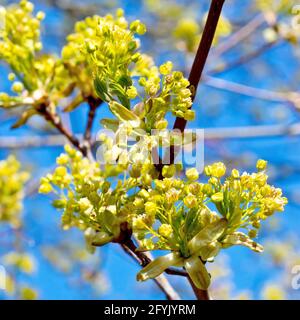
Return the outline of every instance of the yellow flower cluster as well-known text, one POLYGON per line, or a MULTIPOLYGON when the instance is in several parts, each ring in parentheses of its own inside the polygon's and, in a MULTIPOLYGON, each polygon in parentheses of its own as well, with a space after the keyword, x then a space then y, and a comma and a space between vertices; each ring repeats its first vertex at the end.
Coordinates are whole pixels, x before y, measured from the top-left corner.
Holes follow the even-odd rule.
POLYGON ((58 166, 53 173, 42 179, 40 192, 47 193, 57 189, 63 190, 59 199, 54 201, 54 206, 63 209, 63 227, 76 226, 84 231, 88 248, 92 250, 96 247, 111 241, 118 242, 124 224, 140 240, 140 250, 168 250, 170 253, 153 261, 138 274, 138 280, 144 280, 157 276, 170 266, 184 266, 197 286, 205 290, 211 281, 203 262, 212 261, 222 248, 226 248, 236 245, 242 245, 258 252, 262 251, 262 246, 253 241, 260 227, 260 222, 277 211, 283 211, 287 199, 282 196, 281 190, 267 184, 267 177, 265 173, 267 163, 261 159, 257 163, 257 172, 251 174, 245 173, 241 174, 235 169, 225 179, 226 167, 220 162, 205 167, 205 173, 208 177, 208 183, 198 183, 199 173, 195 168, 188 169, 184 180, 176 177, 177 165, 165 166, 163 171, 164 179, 157 179, 157 172, 151 163, 138 163, 111 171, 107 168, 101 172, 98 165, 82 157, 80 153, 66 146, 66 154, 62 154, 57 160, 58 166), (129 169, 130 176, 111 185, 108 178, 121 173, 129 169))
POLYGON ((76 75, 78 83, 82 87, 84 92, 89 91, 85 87, 85 76, 90 77, 92 74, 95 81, 95 89, 100 98, 105 101, 109 101, 116 97, 127 106, 129 102, 128 99, 135 97, 131 81, 129 66, 137 62, 140 56, 137 50, 139 46, 139 40, 135 38, 135 34, 141 35, 146 32, 145 26, 138 20, 134 21, 129 25, 124 16, 123 10, 118 9, 115 18, 111 15, 107 15, 103 17, 97 16, 89 17, 82 21, 76 23, 75 28, 75 32, 67 37, 67 44, 62 51, 62 57, 65 62, 67 67, 76 75))
POLYGON ((146 121, 146 126, 148 130, 155 128, 160 129, 164 129, 168 123, 161 125, 162 121, 166 121, 164 118, 167 112, 171 112, 174 116, 188 120, 193 120, 195 115, 193 110, 190 110, 192 103, 191 96, 191 92, 189 88, 189 81, 185 78, 184 78, 182 73, 178 71, 173 71, 173 64, 169 61, 158 68, 154 66, 139 79, 139 83, 144 89, 146 98, 144 106, 146 121))
POLYGON ((72 91, 74 87, 72 77, 63 65, 62 61, 51 55, 40 53, 42 46, 40 38, 40 24, 45 16, 43 12, 39 12, 35 15, 33 14, 34 6, 30 1, 22 0, 19 4, 15 4, 7 7, 4 11, 4 28, 0 35, 0 60, 6 61, 12 72, 8 75, 8 79, 13 82, 11 88, 15 95, 11 96, 5 93, 0 93, 0 107, 8 108, 19 107, 27 107, 14 127, 18 127, 26 123, 30 117, 39 113, 40 106, 51 104, 52 113, 60 99, 69 95, 72 91))
POLYGON ((9 223, 14 227, 19 227, 21 223, 20 219, 20 215, 22 208, 22 202, 24 195, 23 191, 25 182, 30 178, 28 172, 20 171, 20 164, 14 156, 10 156, 5 160, 1 160, 0 163, 0 221, 9 223))
POLYGON ((46 194, 53 192, 58 193, 59 198, 53 202, 54 207, 63 210, 62 221, 63 228, 77 227, 84 232, 88 249, 93 250, 95 246, 99 246, 115 240, 119 237, 122 224, 130 220, 129 218, 132 213, 132 206, 130 198, 127 194, 132 188, 136 188, 138 184, 136 179, 130 178, 124 181, 120 180, 115 183, 112 187, 109 178, 115 175, 115 170, 108 167, 103 171, 101 171, 99 165, 83 157, 81 153, 73 149, 68 144, 65 148, 66 154, 63 154, 57 158, 57 167, 52 174, 48 174, 46 177, 42 178, 39 192, 46 194))
POLYGON ((222 183, 222 179, 226 173, 226 166, 222 163, 215 163, 205 168, 205 173, 209 178, 208 183, 204 184, 196 181, 199 175, 196 169, 190 169, 186 171, 187 181, 174 178, 166 178, 162 180, 155 180, 155 185, 148 193, 143 195, 144 208, 139 204, 142 214, 135 217, 133 225, 134 232, 141 241, 141 249, 146 250, 164 249, 172 252, 153 261, 138 274, 138 280, 144 280, 155 277, 171 266, 184 266, 197 287, 205 290, 209 286, 210 278, 203 263, 205 261, 211 262, 222 248, 226 248, 236 245, 242 245, 260 253, 264 248, 251 239, 257 236, 257 232, 260 227, 260 221, 265 219, 276 211, 283 211, 288 199, 282 197, 281 190, 267 184, 267 177, 264 171, 267 165, 266 161, 258 160, 257 165, 258 172, 252 174, 244 173, 240 175, 236 168, 222 183), (240 231, 242 230, 248 231, 248 235, 240 231))

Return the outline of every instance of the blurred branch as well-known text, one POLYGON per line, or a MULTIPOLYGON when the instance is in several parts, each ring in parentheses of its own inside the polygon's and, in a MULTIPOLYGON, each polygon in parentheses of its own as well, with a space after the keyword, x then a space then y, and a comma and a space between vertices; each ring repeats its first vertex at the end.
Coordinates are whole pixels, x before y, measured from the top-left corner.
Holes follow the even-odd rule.
POLYGON ((95 3, 74 3, 74 1, 66 0, 49 0, 45 1, 47 2, 52 6, 58 9, 62 10, 66 12, 70 15, 75 17, 80 16, 86 15, 90 15, 96 12, 99 8, 99 6, 95 3))
POLYGON ((255 138, 264 137, 287 136, 295 136, 300 135, 300 123, 297 123, 289 125, 277 125, 247 126, 239 127, 217 128, 206 128, 204 132, 205 139, 211 140, 214 139, 222 139, 245 138, 255 138))
POLYGON ((212 75, 220 74, 226 72, 227 72, 235 68, 245 64, 260 56, 273 47, 277 44, 278 44, 278 41, 274 41, 272 42, 267 42, 257 49, 247 54, 246 54, 231 62, 229 62, 220 68, 218 68, 218 67, 207 72, 207 74, 212 75))
POLYGON ((0 141, 0 148, 8 148, 13 149, 39 147, 55 147, 64 145, 67 141, 66 137, 62 135, 56 134, 52 134, 54 135, 38 136, 1 136, 0 141))
POLYGON ((247 38, 265 22, 265 16, 261 13, 256 16, 248 23, 233 34, 227 39, 225 40, 216 47, 212 52, 213 58, 218 57, 220 56, 234 47, 247 38))
MULTIPOLYGON (((205 139, 220 139, 243 138, 261 137, 276 136, 295 136, 300 135, 300 123, 297 123, 289 125, 273 125, 251 126, 236 127, 220 128, 205 128, 205 139)), ((1 137, 0 144, 0 148, 19 149, 23 148, 42 147, 59 147, 64 145, 67 141, 65 137, 61 135, 51 135, 49 136, 25 136, 19 137, 5 136, 1 137)))
POLYGON ((240 84, 226 80, 208 76, 203 77, 204 84, 218 89, 224 90, 251 97, 263 100, 278 102, 287 102, 293 104, 297 108, 299 108, 300 100, 300 93, 296 92, 279 92, 256 88, 240 84))

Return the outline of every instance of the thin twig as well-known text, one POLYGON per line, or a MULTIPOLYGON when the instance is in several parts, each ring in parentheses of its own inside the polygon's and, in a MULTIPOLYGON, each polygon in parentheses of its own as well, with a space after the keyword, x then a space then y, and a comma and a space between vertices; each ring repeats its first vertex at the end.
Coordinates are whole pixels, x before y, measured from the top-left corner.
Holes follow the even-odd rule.
POLYGON ((230 71, 235 68, 239 67, 251 61, 265 53, 266 51, 275 46, 275 44, 278 44, 278 41, 274 41, 272 42, 267 42, 257 49, 247 54, 243 55, 237 59, 233 61, 226 64, 220 68, 216 68, 208 71, 207 74, 211 76, 214 75, 224 73, 230 71))
POLYGON ((86 156, 86 148, 83 147, 80 142, 75 135, 72 134, 63 124, 60 118, 57 114, 53 114, 49 109, 49 105, 45 103, 44 105, 44 103, 40 105, 38 110, 42 116, 44 116, 46 120, 50 122, 58 131, 68 139, 70 143, 80 151, 82 152, 82 154, 86 156))
MULTIPOLYGON (((206 140, 219 139, 250 138, 285 136, 296 136, 300 135, 300 123, 293 123, 295 124, 283 125, 266 125, 233 127, 207 128, 204 129, 204 136, 206 140)), ((56 135, 38 136, 3 136, 0 140, 0 148, 4 148, 17 149, 21 148, 44 147, 55 147, 62 146, 67 142, 66 138, 62 135, 54 134, 56 135)))
POLYGON ((260 89, 241 84, 226 80, 214 77, 209 76, 205 76, 202 78, 204 84, 209 86, 223 90, 230 91, 239 94, 263 100, 278 102, 287 102, 292 104, 297 107, 297 103, 300 103, 300 93, 296 92, 280 92, 272 91, 264 89, 260 89))
POLYGON ((220 56, 234 47, 247 38, 265 22, 265 16, 261 13, 256 16, 248 23, 233 34, 228 38, 221 43, 213 50, 212 54, 214 58, 220 56))
MULTIPOLYGON (((131 255, 135 256, 135 260, 138 260, 139 264, 143 267, 144 267, 151 262, 152 259, 144 253, 140 251, 138 251, 136 246, 132 240, 131 238, 130 240, 130 244, 128 243, 125 244, 127 245, 123 245, 123 248, 126 247, 126 249, 130 251, 130 255, 131 255)), ((180 276, 187 277, 187 273, 184 271, 177 269, 171 268, 169 268, 165 270, 165 274, 166 273, 170 275, 175 275, 180 276)))

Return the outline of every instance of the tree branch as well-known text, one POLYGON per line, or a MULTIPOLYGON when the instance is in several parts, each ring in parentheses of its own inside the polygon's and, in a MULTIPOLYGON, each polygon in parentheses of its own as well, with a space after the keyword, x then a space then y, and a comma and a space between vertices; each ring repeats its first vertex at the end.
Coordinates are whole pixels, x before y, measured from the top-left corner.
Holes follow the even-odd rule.
POLYGON ((84 141, 88 143, 90 146, 92 143, 91 138, 91 134, 94 121, 96 113, 96 110, 98 107, 102 102, 100 99, 96 99, 93 97, 88 97, 87 99, 89 106, 88 118, 86 127, 84 135, 84 141))
POLYGON ((193 282, 191 278, 188 275, 188 279, 191 286, 194 292, 194 293, 198 300, 210 300, 209 294, 207 290, 202 290, 196 287, 193 282))
POLYGON ((256 30, 266 21, 264 14, 261 13, 256 16, 248 23, 233 34, 228 38, 218 45, 216 49, 212 52, 214 58, 216 58, 220 56, 234 47, 247 38, 256 30))
POLYGON ((235 68, 245 64, 258 57, 265 53, 266 51, 275 46, 278 42, 279 41, 275 41, 271 42, 267 42, 257 49, 247 54, 243 55, 237 59, 233 61, 228 63, 224 66, 220 68, 216 68, 208 71, 207 73, 209 76, 219 74, 230 71, 235 68))
MULTIPOLYGON (((192 66, 190 74, 188 79, 190 83, 190 87, 192 94, 192 101, 194 101, 196 94, 197 88, 203 72, 214 37, 223 6, 225 0, 212 0, 210 7, 208 16, 197 52, 192 66)), ((175 158, 178 151, 178 148, 171 146, 164 158, 163 163, 157 166, 160 173, 160 178, 162 178, 162 171, 163 165, 169 162, 170 164, 174 163, 175 158)), ((185 119, 177 117, 174 124, 173 129, 178 129, 182 132, 184 132, 187 122, 185 119)))
POLYGON ((209 86, 223 90, 230 91, 239 94, 244 95, 263 100, 278 102, 290 103, 299 109, 300 103, 300 92, 281 92, 271 91, 264 89, 260 89, 237 83, 215 77, 205 76, 203 78, 204 84, 209 86))
POLYGON ((80 151, 82 152, 82 154, 86 156, 86 150, 81 144, 77 137, 72 134, 67 128, 65 128, 61 120, 58 115, 54 114, 53 114, 49 111, 47 106, 44 107, 44 109, 42 105, 42 109, 38 111, 40 111, 40 113, 44 115, 46 120, 50 122, 60 133, 68 139, 70 143, 80 151))
MULTIPOLYGON (((143 267, 150 263, 152 260, 150 254, 137 251, 137 248, 131 238, 127 238, 121 245, 124 251, 134 259, 143 267)), ((165 295, 168 300, 180 300, 180 298, 176 291, 173 288, 165 277, 164 275, 161 275, 153 279, 165 295)), ((183 273, 177 274, 177 270, 169 269, 170 274, 183 275, 183 273)))

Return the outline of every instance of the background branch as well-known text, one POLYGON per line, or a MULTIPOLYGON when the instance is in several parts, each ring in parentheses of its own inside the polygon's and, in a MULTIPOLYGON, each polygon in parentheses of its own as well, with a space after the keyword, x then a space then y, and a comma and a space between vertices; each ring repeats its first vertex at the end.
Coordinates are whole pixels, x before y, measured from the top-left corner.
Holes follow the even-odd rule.
POLYGON ((299 109, 300 101, 300 93, 296 92, 280 92, 263 89, 256 88, 241 84, 226 80, 214 77, 208 76, 206 75, 203 79, 205 85, 220 89, 255 98, 263 100, 278 102, 290 103, 299 109))

